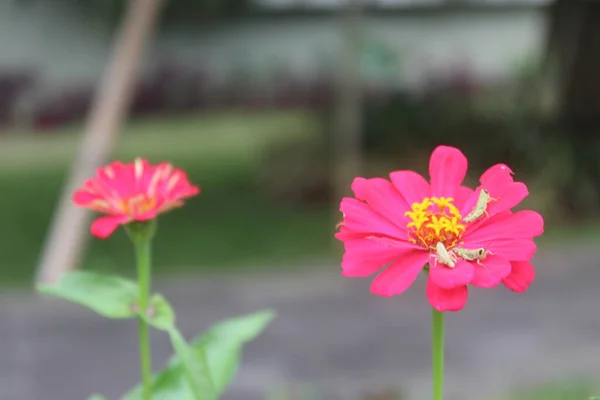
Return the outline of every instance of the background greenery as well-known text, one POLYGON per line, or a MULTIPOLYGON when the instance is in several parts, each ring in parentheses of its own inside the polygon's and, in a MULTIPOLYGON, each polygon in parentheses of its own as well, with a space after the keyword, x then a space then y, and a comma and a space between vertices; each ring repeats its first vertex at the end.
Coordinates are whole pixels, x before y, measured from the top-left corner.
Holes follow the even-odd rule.
MULTIPOLYGON (((249 113, 235 111, 192 117, 167 117, 142 120, 126 125, 113 157, 123 160, 130 160, 139 155, 156 162, 167 160, 188 171, 191 180, 201 186, 202 194, 192 199, 184 207, 159 217, 160 230, 155 245, 155 263, 157 272, 193 272, 199 270, 221 272, 251 268, 287 268, 296 261, 334 257, 342 249, 331 240, 335 224, 339 218, 336 205, 329 195, 325 121, 316 114, 300 111, 266 111, 249 113)), ((36 135, 24 134, 3 138, 0 147, 0 185, 5 193, 0 198, 0 208, 3 212, 0 236, 4 238, 0 245, 0 283, 28 284, 32 278, 42 245, 68 168, 75 154, 80 126, 36 135)), ((92 240, 83 266, 89 269, 133 273, 131 247, 120 230, 107 240, 92 240)), ((421 146, 399 153, 370 151, 366 176, 384 176, 391 169, 414 168, 426 174, 429 147, 421 146)), ((595 222, 588 220, 586 225, 560 225, 560 219, 551 220, 545 240, 593 240, 598 237, 595 222)), ((535 189, 523 207, 545 208, 549 195, 544 186, 535 189)), ((489 163, 478 162, 476 150, 466 154, 475 161, 471 164, 471 183, 489 163)), ((541 176, 520 174, 517 178, 538 183, 541 176)))
MULTIPOLYGON (((231 113, 192 118, 154 119, 129 124, 122 135, 114 158, 130 160, 137 156, 147 157, 154 162, 168 160, 187 171, 192 182, 201 186, 202 193, 182 207, 159 218, 160 229, 155 245, 155 264, 159 272, 199 268, 220 269, 225 265, 254 266, 259 263, 282 268, 281 261, 305 257, 317 257, 327 252, 333 228, 328 207, 322 204, 299 208, 275 202, 263 192, 257 174, 270 147, 280 142, 298 143, 310 140, 318 133, 318 124, 310 115, 300 112, 240 114, 232 117, 231 113)), ((0 208, 4 210, 0 232, 4 239, 0 244, 0 282, 27 282, 31 279, 64 178, 76 148, 78 127, 73 127, 63 132, 50 133, 45 136, 10 138, 0 144, 0 184, 5 194, 0 197, 0 208)), ((133 272, 131 247, 121 230, 107 240, 93 240, 84 266, 92 269, 117 270, 123 273, 133 272)))

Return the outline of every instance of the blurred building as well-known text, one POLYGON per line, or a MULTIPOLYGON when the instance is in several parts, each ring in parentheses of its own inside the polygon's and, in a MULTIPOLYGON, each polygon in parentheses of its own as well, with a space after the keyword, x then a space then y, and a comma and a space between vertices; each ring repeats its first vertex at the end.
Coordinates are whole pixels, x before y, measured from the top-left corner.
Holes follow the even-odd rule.
MULTIPOLYGON (((152 92, 169 89, 162 102, 194 108, 213 102, 227 103, 227 94, 219 93, 219 87, 237 85, 246 91, 259 90, 262 94, 249 97, 272 98, 276 85, 299 85, 308 80, 323 79, 334 67, 340 42, 338 12, 343 0, 256 0, 257 11, 244 18, 190 28, 173 26, 160 32, 145 61, 146 91, 144 98, 153 98, 152 92), (201 86, 204 94, 190 100, 190 88, 201 86), (150 86, 162 83, 162 89, 150 86)), ((546 0, 482 0, 478 1, 424 0, 370 0, 366 6, 363 31, 364 39, 363 68, 371 82, 388 86, 417 85, 434 73, 464 69, 481 79, 489 79, 507 72, 523 59, 537 55, 544 37, 546 0)), ((0 117, 6 122, 15 115, 82 113, 105 65, 110 50, 114 31, 105 24, 84 18, 75 10, 60 5, 41 2, 25 6, 17 6, 15 0, 0 3, 0 117)), ((159 103, 139 106, 149 112, 160 108, 159 103)))

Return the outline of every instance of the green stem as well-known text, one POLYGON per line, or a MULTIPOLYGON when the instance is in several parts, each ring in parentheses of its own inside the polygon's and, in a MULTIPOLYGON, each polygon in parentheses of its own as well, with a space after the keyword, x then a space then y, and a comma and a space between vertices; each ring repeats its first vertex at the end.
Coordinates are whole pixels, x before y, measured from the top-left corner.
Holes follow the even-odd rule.
MULTIPOLYGON (((140 312, 145 313, 148 307, 151 281, 151 239, 140 241, 134 241, 136 252, 139 291, 138 305, 140 312)), ((152 396, 152 369, 149 330, 149 325, 140 317, 138 317, 139 350, 140 358, 140 367, 143 390, 143 400, 151 400, 152 396)))
POLYGON ((432 357, 433 379, 433 400, 443 400, 444 370, 444 313, 436 310, 432 308, 432 357))

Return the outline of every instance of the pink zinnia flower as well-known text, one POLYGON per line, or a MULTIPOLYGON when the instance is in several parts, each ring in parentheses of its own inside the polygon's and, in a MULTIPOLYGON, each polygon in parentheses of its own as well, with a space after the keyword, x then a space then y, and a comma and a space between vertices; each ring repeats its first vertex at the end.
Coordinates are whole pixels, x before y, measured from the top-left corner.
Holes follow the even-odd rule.
POLYGON ((343 275, 350 277, 366 277, 385 267, 372 282, 371 291, 375 294, 388 297, 401 294, 415 281, 420 271, 428 264, 428 276, 426 294, 431 305, 438 311, 458 311, 465 306, 468 295, 467 284, 485 288, 494 287, 502 283, 515 292, 524 293, 536 275, 530 262, 536 250, 533 238, 543 233, 543 218, 534 211, 510 211, 529 194, 525 184, 513 180, 511 171, 504 163, 491 166, 480 178, 480 186, 473 190, 461 185, 467 173, 467 159, 458 149, 440 145, 432 153, 429 167, 430 183, 416 172, 404 170, 391 172, 390 181, 380 178, 366 179, 358 177, 353 181, 352 188, 356 198, 343 198, 340 208, 343 214, 340 231, 335 236, 344 243, 345 251, 342 262, 343 275))
POLYGON ((133 221, 144 221, 154 219, 159 214, 183 205, 184 199, 199 194, 199 187, 191 185, 186 175, 182 170, 174 168, 171 164, 165 163, 150 165, 146 160, 137 158, 133 163, 124 164, 117 161, 98 169, 95 177, 84 182, 83 187, 74 193, 73 200, 77 206, 90 209, 108 215, 96 219, 91 226, 91 233, 100 238, 105 238, 111 235, 119 225, 127 224, 133 221))

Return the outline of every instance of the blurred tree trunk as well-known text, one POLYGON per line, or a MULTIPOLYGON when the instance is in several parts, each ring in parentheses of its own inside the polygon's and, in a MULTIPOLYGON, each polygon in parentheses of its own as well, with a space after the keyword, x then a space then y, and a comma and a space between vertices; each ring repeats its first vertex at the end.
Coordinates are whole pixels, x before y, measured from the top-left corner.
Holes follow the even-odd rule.
POLYGON ((87 231, 89 216, 86 211, 77 208, 72 204, 71 195, 85 179, 94 175, 96 168, 104 164, 112 151, 119 131, 128 109, 135 86, 145 44, 150 37, 162 4, 165 0, 130 0, 130 4, 114 46, 113 52, 95 98, 84 134, 74 163, 58 204, 43 251, 37 277, 39 283, 54 283, 66 272, 75 268, 81 260, 89 238, 87 231))
POLYGON ((336 202, 349 192, 349 188, 353 178, 361 174, 363 169, 362 144, 362 105, 363 85, 360 68, 360 57, 362 20, 361 15, 363 0, 348 0, 342 12, 342 31, 343 51, 336 66, 339 72, 338 91, 338 99, 333 137, 333 180, 334 198, 336 202))
POLYGON ((547 64, 552 70, 557 83, 558 115, 561 130, 567 135, 566 140, 571 146, 574 173, 573 178, 564 190, 566 205, 574 215, 585 215, 590 211, 586 204, 597 209, 600 198, 600 60, 600 2, 584 0, 556 0, 549 9, 549 26, 546 57, 547 64), (584 184, 592 186, 595 205, 585 201, 582 189, 584 184))

